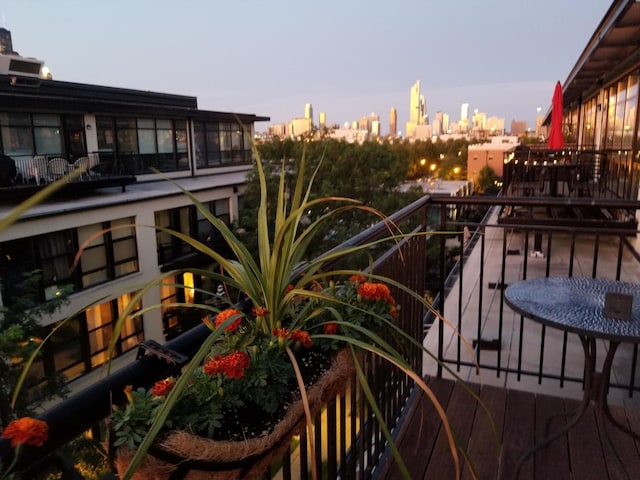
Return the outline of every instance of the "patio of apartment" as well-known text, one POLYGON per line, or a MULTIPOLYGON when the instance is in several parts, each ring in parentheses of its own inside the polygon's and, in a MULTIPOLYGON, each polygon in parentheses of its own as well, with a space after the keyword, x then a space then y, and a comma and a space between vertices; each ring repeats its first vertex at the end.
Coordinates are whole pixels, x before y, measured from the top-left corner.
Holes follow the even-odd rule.
MULTIPOLYGON (((546 419, 554 413, 575 411, 583 397, 582 384, 585 353, 577 336, 541 325, 516 313, 504 303, 504 290, 509 284, 521 279, 559 276, 616 278, 616 264, 620 265, 619 279, 635 284, 640 278, 640 264, 630 249, 621 251, 619 239, 611 231, 581 235, 567 231, 544 231, 541 252, 534 249, 535 230, 498 225, 499 207, 494 207, 481 241, 467 254, 462 273, 451 286, 444 307, 444 317, 455 325, 470 345, 468 351, 453 330, 445 326, 440 339, 441 322, 434 322, 423 343, 430 352, 437 352, 442 341, 442 357, 449 367, 476 392, 488 410, 489 416, 460 384, 452 381, 453 375, 444 370, 438 379, 438 364, 426 354, 423 359, 424 374, 445 408, 460 443, 467 451, 479 479, 631 479, 640 477, 640 443, 609 424, 604 427, 592 408, 588 408, 577 425, 548 446, 539 450, 524 463, 519 476, 514 476, 517 462, 524 453, 544 439, 546 419), (474 355, 480 366, 478 371, 472 366, 474 355), (489 414, 495 424, 497 439, 492 429, 489 414)), ((400 449, 414 478, 454 478, 455 472, 440 422, 425 395, 420 394, 398 434, 400 449)), ((635 371, 637 348, 632 344, 621 344, 614 358, 610 389, 608 399, 614 419, 636 432, 640 432, 640 395, 628 393, 640 379, 635 371)), ((600 369, 609 344, 598 340, 596 368, 600 369)), ((384 468, 379 478, 397 478, 398 468, 392 462, 384 468)), ((551 433, 561 428, 568 420, 562 417, 551 422, 551 433)), ((636 237, 626 237, 631 247, 637 244, 636 237)), ((462 478, 472 478, 467 465, 462 478)))

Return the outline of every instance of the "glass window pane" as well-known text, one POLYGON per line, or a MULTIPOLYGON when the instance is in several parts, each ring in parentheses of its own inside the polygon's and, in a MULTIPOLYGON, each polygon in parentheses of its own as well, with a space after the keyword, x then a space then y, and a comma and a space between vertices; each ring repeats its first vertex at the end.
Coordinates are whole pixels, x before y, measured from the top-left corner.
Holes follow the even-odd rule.
POLYGON ((173 145, 173 134, 172 130, 158 130, 157 133, 158 153, 173 153, 174 150, 173 145))
POLYGON ((136 130, 130 129, 118 129, 117 134, 117 146, 120 153, 138 153, 136 130))
POLYGON ((5 154, 10 156, 15 155, 32 155, 34 151, 33 146, 33 140, 30 128, 2 127, 2 136, 3 150, 5 154))
POLYGON ((137 127, 141 129, 154 129, 155 127, 154 120, 152 119, 148 119, 140 118, 138 119, 137 120, 137 127))
POLYGON ((62 136, 59 127, 38 127, 34 129, 34 133, 36 149, 36 153, 42 155, 48 155, 61 154, 63 150, 62 147, 62 136))
POLYGON ((155 130, 138 130, 139 153, 143 154, 156 153, 156 145, 155 130))
POLYGON ((97 223, 90 225, 84 226, 77 229, 78 240, 81 246, 83 245, 86 247, 102 245, 104 244, 104 229, 102 224, 97 223), (90 243, 84 245, 85 242, 89 241, 91 239, 90 243))
POLYGON ((160 119, 156 120, 156 128, 159 129, 172 129, 172 124, 171 120, 163 119, 160 119))
POLYGON ((33 114, 33 126, 60 126, 60 118, 58 115, 48 114, 33 114))
POLYGON ((133 118, 116 118, 116 126, 119 130, 120 128, 127 129, 135 129, 137 124, 135 119, 133 118))
POLYGON ((30 126, 31 122, 30 115, 25 113, 14 113, 2 112, 0 115, 0 125, 25 126, 30 126))
POLYGON ((93 270, 104 268, 107 266, 106 249, 102 247, 94 247, 84 251, 81 257, 81 261, 82 271, 87 273, 93 270))

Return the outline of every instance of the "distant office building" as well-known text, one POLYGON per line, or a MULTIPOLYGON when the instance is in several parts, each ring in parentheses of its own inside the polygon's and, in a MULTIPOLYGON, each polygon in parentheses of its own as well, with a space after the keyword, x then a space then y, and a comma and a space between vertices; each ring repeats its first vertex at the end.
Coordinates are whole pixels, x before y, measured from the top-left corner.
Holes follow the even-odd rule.
POLYGON ((320 112, 319 117, 319 125, 320 129, 326 128, 326 116, 325 112, 320 112))
POLYGON ((480 170, 486 166, 490 167, 499 178, 503 176, 504 159, 518 146, 519 141, 517 136, 497 136, 491 138, 491 142, 471 145, 468 146, 467 169, 467 180, 475 181, 478 177, 480 170))
POLYGON ((421 95, 420 90, 420 81, 418 80, 412 87, 410 91, 410 109, 409 120, 406 124, 406 136, 411 137, 415 136, 416 126, 428 123, 426 113, 426 101, 424 95, 421 95))
POLYGON ((268 135, 272 137, 283 138, 287 136, 287 125, 286 123, 283 123, 279 124, 275 124, 268 127, 267 131, 268 135))
POLYGON ((435 119, 432 126, 433 134, 438 136, 444 133, 443 120, 444 115, 442 111, 437 111, 436 114, 435 119))
POLYGON ((312 131, 312 122, 310 118, 293 118, 289 124, 288 135, 292 136, 297 137, 304 135, 312 131))
POLYGON ((479 112, 476 108, 472 117, 472 129, 475 130, 482 130, 482 131, 486 130, 486 113, 484 112, 479 112))
POLYGON ((450 133, 450 118, 448 114, 444 113, 442 116, 442 126, 443 134, 445 134, 450 133))
POLYGON ((505 119, 493 116, 486 119, 486 129, 489 135, 504 135, 505 129, 505 119))
POLYGON ((469 104, 467 103, 463 103, 461 107, 461 115, 460 119, 459 128, 461 132, 465 132, 468 130, 469 122, 469 104))
POLYGON ((374 113, 371 113, 367 120, 367 131, 373 135, 378 136, 380 136, 380 116, 374 113))
POLYGON ((312 104, 308 103, 305 106, 305 118, 309 120, 310 120, 311 125, 313 125, 313 109, 312 104))
POLYGON ((13 51, 11 33, 10 31, 4 28, 0 28, 0 54, 13 54, 17 53, 13 51))
POLYGON ((397 135, 397 111, 395 107, 390 108, 389 121, 389 137, 395 138, 397 135))
POLYGON ((357 125, 357 129, 362 130, 369 131, 368 124, 369 124, 369 120, 367 117, 363 116, 358 120, 357 125))
POLYGON ((526 121, 522 121, 512 120, 510 134, 513 135, 522 135, 526 134, 527 128, 527 126, 526 121))
POLYGON ((379 137, 381 132, 380 125, 380 121, 378 120, 373 120, 371 123, 371 129, 370 133, 375 137, 379 137))

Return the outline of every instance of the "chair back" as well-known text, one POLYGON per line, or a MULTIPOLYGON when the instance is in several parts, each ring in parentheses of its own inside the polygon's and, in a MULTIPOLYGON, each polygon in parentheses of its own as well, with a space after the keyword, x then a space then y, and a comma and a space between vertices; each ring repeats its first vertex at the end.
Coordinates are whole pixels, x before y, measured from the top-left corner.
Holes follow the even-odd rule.
POLYGON ((60 178, 68 173, 69 164, 66 159, 60 157, 56 157, 49 160, 48 165, 49 174, 52 179, 55 180, 60 178))

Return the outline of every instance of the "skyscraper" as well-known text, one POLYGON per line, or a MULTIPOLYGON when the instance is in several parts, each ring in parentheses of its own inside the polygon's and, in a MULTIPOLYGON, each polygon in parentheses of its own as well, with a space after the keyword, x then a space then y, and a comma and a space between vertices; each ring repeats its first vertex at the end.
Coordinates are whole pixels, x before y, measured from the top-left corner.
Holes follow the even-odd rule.
POLYGON ((395 107, 390 108, 389 121, 389 137, 394 138, 397 136, 397 111, 395 107))
POLYGON ((469 104, 467 103, 463 103, 461 107, 460 129, 462 132, 466 132, 468 130, 469 120, 468 121, 469 113, 469 104))
POLYGON ((325 112, 320 112, 319 117, 319 125, 320 129, 325 128, 326 126, 326 116, 325 112))
POLYGON ((5 54, 11 54, 15 53, 12 47, 12 42, 11 33, 9 30, 0 27, 0 53, 5 54))
POLYGON ((415 84, 411 87, 410 96, 410 107, 409 120, 406 124, 406 137, 413 137, 417 126, 426 123, 426 103, 424 95, 420 95, 420 82, 418 79, 415 84))
POLYGON ((308 103, 305 106, 305 118, 309 120, 310 125, 313 125, 313 109, 312 104, 308 103))

